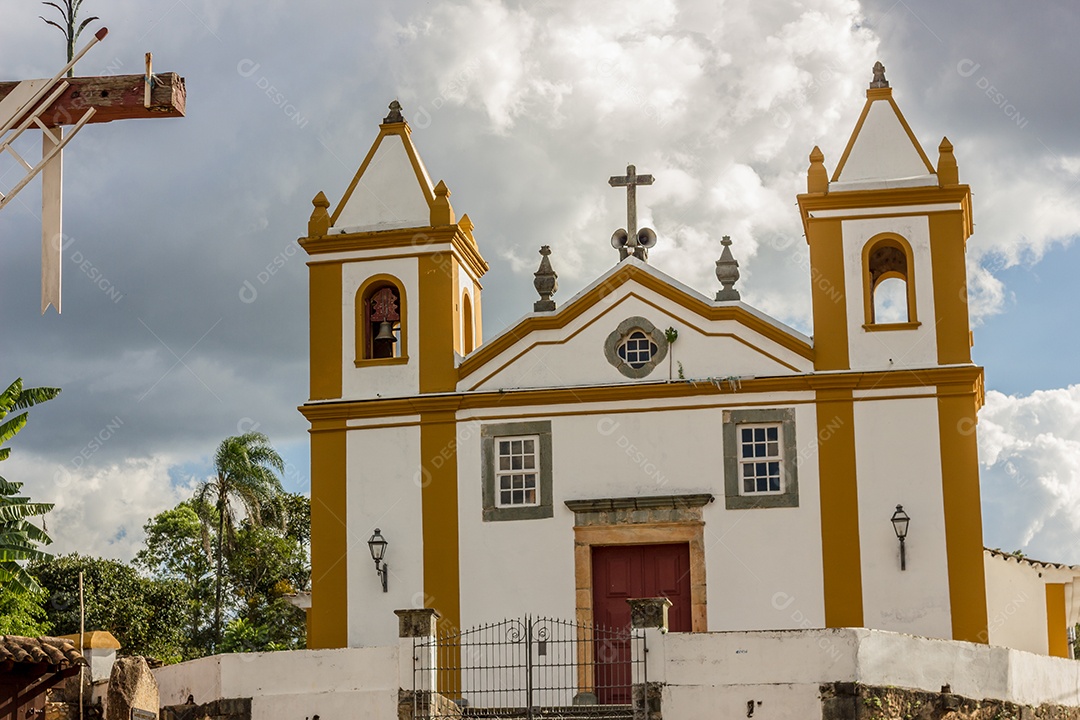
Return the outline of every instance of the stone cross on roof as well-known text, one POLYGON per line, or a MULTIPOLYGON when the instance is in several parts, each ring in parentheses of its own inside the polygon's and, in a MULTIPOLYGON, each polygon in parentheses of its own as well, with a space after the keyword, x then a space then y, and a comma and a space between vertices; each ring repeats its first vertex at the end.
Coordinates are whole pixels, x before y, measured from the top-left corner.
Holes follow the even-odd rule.
POLYGON ((613 187, 626 187, 627 195, 627 225, 626 230, 629 238, 637 238, 636 186, 641 185, 651 185, 654 181, 653 176, 648 174, 642 175, 637 175, 635 166, 631 164, 627 166, 626 175, 622 176, 612 176, 609 180, 609 185, 613 187))

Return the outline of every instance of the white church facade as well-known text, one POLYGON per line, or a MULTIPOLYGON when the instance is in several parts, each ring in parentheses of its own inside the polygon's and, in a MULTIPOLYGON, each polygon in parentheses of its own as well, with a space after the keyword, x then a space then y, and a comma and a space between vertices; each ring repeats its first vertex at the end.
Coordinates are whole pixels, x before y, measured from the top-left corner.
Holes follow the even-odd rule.
MULTIPOLYGON (((434 607, 447 632, 529 613, 617 627, 629 623, 628 598, 667 597, 671 602, 669 628, 677 633, 859 627, 1065 654, 1075 576, 1069 568, 1033 579, 1038 619, 1018 632, 1014 620, 994 621, 1011 598, 1009 582, 987 585, 1001 558, 984 556, 975 416, 983 401, 983 369, 972 363, 964 248, 973 228, 970 187, 961 183, 951 144, 943 139, 933 163, 905 121, 881 72, 875 73, 861 117, 831 172, 815 147, 798 205, 808 246, 814 337, 802 334, 739 300, 733 248, 717 239, 717 285, 704 295, 648 263, 649 231, 638 232, 631 212, 619 262, 572 298, 553 301, 558 258, 545 248, 535 282, 541 296, 531 312, 482 342, 482 280, 488 268, 469 216, 455 213, 445 182, 433 183, 396 102, 350 186, 335 207, 319 192, 303 245, 310 267, 310 399, 301 409, 312 428, 312 595, 309 648, 389 646, 396 642, 395 608, 434 607), (385 540, 385 579, 375 572, 367 543, 376 532, 385 540), (890 312, 880 300, 888 287, 901 302, 890 312)), ((615 185, 647 182, 632 169, 615 185)))

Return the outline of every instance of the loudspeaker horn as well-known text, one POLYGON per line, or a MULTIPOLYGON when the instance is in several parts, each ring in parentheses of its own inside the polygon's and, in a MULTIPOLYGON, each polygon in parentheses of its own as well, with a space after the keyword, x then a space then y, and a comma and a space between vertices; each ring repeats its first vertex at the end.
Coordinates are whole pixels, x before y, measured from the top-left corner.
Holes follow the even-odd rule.
POLYGON ((614 232, 611 237, 611 244, 613 248, 618 249, 626 246, 628 238, 628 234, 626 230, 621 228, 614 232))
POLYGON ((657 241, 657 235, 651 228, 642 228, 637 235, 638 244, 647 249, 655 246, 657 241))

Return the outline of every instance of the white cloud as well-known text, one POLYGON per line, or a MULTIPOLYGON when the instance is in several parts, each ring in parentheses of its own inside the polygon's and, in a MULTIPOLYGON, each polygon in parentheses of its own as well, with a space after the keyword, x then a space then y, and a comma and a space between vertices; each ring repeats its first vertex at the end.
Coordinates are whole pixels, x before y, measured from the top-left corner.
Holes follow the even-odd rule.
POLYGON ((1033 392, 1030 396, 1012 396, 993 391, 987 393, 986 404, 980 414, 978 426, 984 509, 984 536, 986 543, 1009 551, 1019 549, 1040 560, 1080 563, 1080 384, 1066 388, 1033 392))
POLYGON ((47 526, 54 543, 46 549, 55 554, 77 552, 130 561, 142 545, 144 534, 142 528, 149 518, 191 496, 197 479, 191 477, 174 484, 169 471, 176 466, 176 459, 163 456, 147 458, 129 458, 117 463, 98 465, 77 456, 61 464, 18 450, 4 464, 5 478, 25 483, 24 489, 34 501, 54 503, 54 508, 46 517, 47 526))

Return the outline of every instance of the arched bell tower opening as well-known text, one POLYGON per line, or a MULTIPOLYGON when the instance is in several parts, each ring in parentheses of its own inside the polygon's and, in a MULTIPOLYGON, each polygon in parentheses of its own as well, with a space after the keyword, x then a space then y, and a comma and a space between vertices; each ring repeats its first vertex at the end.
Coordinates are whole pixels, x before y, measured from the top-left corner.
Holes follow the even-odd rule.
POLYGON ((865 322, 867 326, 876 326, 917 323, 916 287, 914 276, 914 260, 910 244, 899 235, 886 234, 873 237, 865 245, 863 255, 864 296, 865 300, 865 322))
POLYGON ((356 297, 356 363, 360 364, 369 361, 382 361, 407 358, 405 325, 406 313, 404 286, 398 279, 388 276, 377 276, 370 279, 359 288, 356 297))
POLYGON ((462 354, 467 355, 475 349, 474 334, 474 322, 475 324, 471 299, 468 293, 464 293, 462 299, 462 354))

